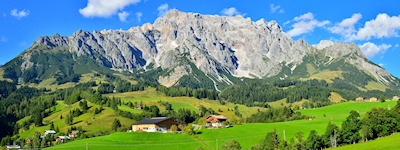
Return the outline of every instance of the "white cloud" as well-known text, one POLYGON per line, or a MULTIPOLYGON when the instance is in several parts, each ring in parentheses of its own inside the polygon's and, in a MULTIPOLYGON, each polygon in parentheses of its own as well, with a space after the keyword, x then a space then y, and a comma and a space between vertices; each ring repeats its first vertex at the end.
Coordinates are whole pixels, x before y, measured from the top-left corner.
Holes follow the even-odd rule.
POLYGON ((286 33, 287 35, 292 37, 307 33, 311 32, 317 27, 323 27, 328 24, 330 23, 330 22, 326 20, 324 21, 319 21, 315 19, 314 20, 314 15, 310 12, 307 13, 302 15, 294 18, 292 21, 286 22, 288 24, 291 22, 296 22, 292 24, 292 29, 290 30, 286 33))
POLYGON ((395 46, 396 48, 400 46, 399 44, 396 44, 395 46))
POLYGON ((280 5, 276 5, 272 3, 271 5, 270 3, 270 13, 276 13, 276 12, 280 13, 284 13, 284 9, 283 8, 282 9, 280 5))
POLYGON ((359 45, 360 48, 364 54, 367 58, 371 58, 380 53, 382 53, 382 54, 386 52, 386 50, 392 47, 392 45, 388 44, 374 45, 376 44, 369 42, 364 43, 363 45, 359 45))
POLYGON ((351 38, 356 31, 354 26, 362 17, 363 16, 359 13, 356 13, 351 16, 353 17, 347 18, 345 19, 341 21, 341 22, 330 28, 329 29, 332 33, 339 34, 343 36, 347 39, 351 38))
POLYGON ((169 11, 169 7, 167 3, 161 5, 157 8, 158 12, 158 16, 160 17, 165 16, 165 14, 169 11))
POLYGON ((132 4, 136 4, 140 2, 140 0, 89 0, 86 7, 81 9, 79 9, 80 14, 81 14, 85 17, 109 17, 117 13, 117 11, 121 10, 127 6, 132 4))
POLYGON ((119 12, 118 15, 120 21, 123 22, 127 22, 126 19, 130 14, 128 12, 124 11, 123 12, 119 12))
POLYGON ((309 20, 313 20, 314 18, 314 17, 313 13, 309 12, 308 13, 298 16, 293 19, 295 21, 309 20))
POLYGON ((398 16, 389 16, 385 13, 381 14, 378 14, 375 19, 365 22, 365 23, 364 27, 359 29, 357 33, 355 34, 353 39, 358 40, 368 40, 372 38, 394 37, 398 37, 399 36, 398 32, 400 29, 400 15, 398 16))
POLYGON ((245 16, 243 14, 238 11, 235 7, 231 7, 229 8, 225 8, 220 12, 222 15, 229 16, 233 16, 240 15, 245 16))
POLYGON ((141 20, 142 14, 143 16, 142 12, 136 12, 135 14, 138 22, 142 21, 141 20))
POLYGON ((24 10, 26 9, 19 11, 16 9, 12 9, 14 10, 11 10, 10 14, 18 19, 22 19, 21 18, 29 16, 29 12, 30 14, 29 10, 24 10))
POLYGON ((377 64, 382 67, 384 67, 386 65, 382 63, 377 64))

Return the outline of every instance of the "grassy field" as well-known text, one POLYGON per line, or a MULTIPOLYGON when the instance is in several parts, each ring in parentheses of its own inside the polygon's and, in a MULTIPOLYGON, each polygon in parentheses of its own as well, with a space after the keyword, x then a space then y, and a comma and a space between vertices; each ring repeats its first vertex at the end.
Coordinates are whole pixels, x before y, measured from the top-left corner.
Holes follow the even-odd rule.
POLYGON ((89 149, 103 150, 116 149, 121 150, 128 149, 126 150, 135 149, 195 149, 198 147, 205 147, 203 143, 191 136, 184 134, 173 134, 151 133, 114 133, 107 136, 98 137, 87 139, 80 140, 64 144, 63 144, 48 148, 49 149, 63 149, 86 150, 86 143, 89 149))
POLYGON ((351 145, 349 145, 333 149, 331 150, 399 150, 400 148, 400 134, 398 133, 395 134, 390 136, 389 136, 381 138, 375 140, 357 144, 351 145))
POLYGON ((321 71, 317 69, 312 65, 311 64, 307 64, 306 66, 307 68, 307 72, 308 72, 310 76, 307 78, 303 78, 300 80, 307 81, 305 80, 315 79, 320 80, 324 80, 328 83, 333 83, 332 79, 339 78, 343 79, 342 71, 337 71, 323 70, 321 71))
POLYGON ((376 82, 368 82, 368 83, 365 87, 366 89, 371 90, 376 90, 385 91, 388 87, 380 83, 376 82))
POLYGON ((4 81, 12 82, 12 80, 7 78, 5 78, 3 77, 4 73, 4 69, 2 68, 0 68, 0 81, 6 80, 4 81))
POLYGON ((330 93, 331 95, 329 98, 330 101, 335 103, 339 103, 345 100, 341 95, 335 92, 332 92, 330 93))
POLYGON ((143 149, 194 149, 200 146, 207 149, 215 149, 218 140, 218 147, 220 148, 226 142, 234 139, 240 142, 241 146, 245 149, 249 149, 253 145, 258 144, 261 139, 264 138, 267 133, 276 130, 280 138, 283 139, 283 132, 286 132, 286 139, 289 140, 294 137, 297 132, 303 132, 306 137, 311 130, 315 130, 320 134, 324 133, 328 122, 332 122, 340 126, 342 122, 348 115, 351 110, 357 110, 362 116, 366 112, 375 107, 389 107, 393 108, 397 102, 393 101, 389 101, 384 103, 377 102, 373 103, 367 102, 347 102, 333 105, 321 108, 300 110, 303 114, 316 117, 311 121, 307 119, 286 122, 270 123, 257 123, 238 125, 234 125, 233 127, 220 129, 203 129, 199 130, 200 134, 193 136, 169 133, 164 134, 160 133, 117 133, 107 136, 76 141, 54 147, 54 148, 67 149, 78 149, 82 148, 83 149, 86 143, 93 146, 100 145, 106 148, 111 149, 119 148, 126 149, 130 149, 134 148, 143 149), (120 136, 124 137, 122 141, 114 140, 120 136), (143 141, 137 140, 139 139, 143 139, 143 141))

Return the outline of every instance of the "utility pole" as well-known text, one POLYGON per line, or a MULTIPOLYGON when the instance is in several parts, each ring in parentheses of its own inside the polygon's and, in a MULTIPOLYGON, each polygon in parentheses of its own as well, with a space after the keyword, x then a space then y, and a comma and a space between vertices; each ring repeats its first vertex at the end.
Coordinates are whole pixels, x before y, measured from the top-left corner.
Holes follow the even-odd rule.
POLYGON ((283 131, 284 141, 286 141, 286 134, 284 129, 283 131))
POLYGON ((334 134, 333 138, 334 136, 333 143, 333 148, 336 148, 337 146, 337 136, 336 129, 334 129, 334 134))

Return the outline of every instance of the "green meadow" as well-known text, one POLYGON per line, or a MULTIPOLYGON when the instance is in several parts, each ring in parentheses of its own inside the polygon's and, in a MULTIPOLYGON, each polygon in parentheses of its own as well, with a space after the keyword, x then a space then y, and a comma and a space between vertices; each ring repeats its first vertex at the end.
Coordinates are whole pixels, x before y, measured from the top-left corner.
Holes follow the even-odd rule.
POLYGON ((87 143, 89 148, 98 149, 181 149, 195 149, 198 147, 202 147, 206 149, 216 149, 216 147, 221 148, 224 143, 234 139, 240 142, 242 148, 247 149, 256 144, 269 132, 276 131, 281 139, 285 138, 289 141, 299 132, 303 132, 305 137, 306 138, 311 130, 316 130, 319 134, 323 134, 328 123, 328 122, 332 122, 340 126, 341 122, 345 119, 351 110, 356 110, 362 115, 366 112, 375 107, 388 107, 393 108, 397 102, 393 101, 389 101, 384 103, 376 102, 348 102, 327 106, 327 107, 311 109, 299 110, 301 112, 305 115, 315 117, 311 120, 308 119, 284 122, 272 123, 255 123, 238 125, 234 125, 230 128, 216 129, 200 129, 198 134, 194 136, 190 136, 185 134, 161 133, 116 133, 106 136, 87 139, 74 141, 52 147, 52 149, 84 149, 87 143))
POLYGON ((375 140, 370 141, 356 144, 343 146, 342 147, 331 149, 334 150, 399 150, 400 148, 400 134, 398 133, 395 134, 390 136, 379 138, 375 140))
MULTIPOLYGON (((198 99, 191 97, 173 97, 165 96, 165 94, 157 91, 155 88, 148 88, 147 90, 141 91, 121 93, 109 94, 105 94, 105 96, 112 97, 120 98, 124 102, 130 102, 134 103, 135 102, 139 104, 142 103, 147 106, 154 105, 160 108, 160 111, 165 111, 165 107, 158 103, 159 101, 163 101, 167 102, 171 104, 174 110, 178 110, 182 108, 189 109, 193 111, 197 111, 200 105, 201 105, 207 108, 212 108, 216 112, 221 114, 229 118, 234 118, 239 119, 234 113, 234 109, 236 105, 240 113, 245 117, 247 117, 253 114, 258 112, 258 110, 263 110, 266 108, 258 107, 248 107, 244 105, 229 103, 231 102, 226 102, 222 106, 219 101, 215 100, 202 99, 198 99)), ((133 113, 138 111, 125 106, 122 106, 118 109, 128 111, 133 113)))
POLYGON ((89 149, 104 150, 116 149, 120 150, 141 149, 195 149, 202 146, 202 142, 189 135, 183 134, 159 133, 114 133, 110 135, 106 136, 96 137, 88 139, 79 140, 55 146, 48 148, 49 149, 65 149, 84 150, 89 149))

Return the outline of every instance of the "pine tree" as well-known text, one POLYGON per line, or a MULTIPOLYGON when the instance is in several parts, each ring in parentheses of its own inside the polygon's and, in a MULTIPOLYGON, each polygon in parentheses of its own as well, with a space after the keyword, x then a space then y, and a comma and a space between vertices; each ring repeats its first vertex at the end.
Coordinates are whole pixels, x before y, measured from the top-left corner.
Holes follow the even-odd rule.
POLYGON ((361 128, 361 122, 359 118, 360 117, 359 113, 353 110, 353 111, 350 112, 350 114, 342 124, 342 129, 340 130, 340 134, 341 142, 345 144, 352 144, 356 143, 361 139, 360 132, 359 132, 361 128))
POLYGON ((42 112, 38 109, 37 108, 34 112, 34 121, 36 126, 42 126, 43 124, 43 119, 42 112))
POLYGON ((305 145, 306 149, 310 149, 314 150, 322 148, 321 147, 321 140, 320 136, 318 136, 317 132, 315 130, 311 130, 313 131, 310 131, 310 133, 305 143, 305 145))
POLYGON ((120 126, 121 128, 121 124, 119 120, 117 119, 115 119, 112 124, 112 129, 113 131, 117 131, 120 126))
POLYGON ((339 130, 339 127, 334 124, 333 124, 330 122, 329 122, 325 132, 323 136, 322 134, 322 146, 326 148, 329 147, 336 147, 337 143, 337 139, 339 130))
POLYGON ((241 146, 239 142, 235 140, 231 140, 233 141, 229 141, 225 143, 222 147, 222 150, 240 150, 241 148, 241 146))

